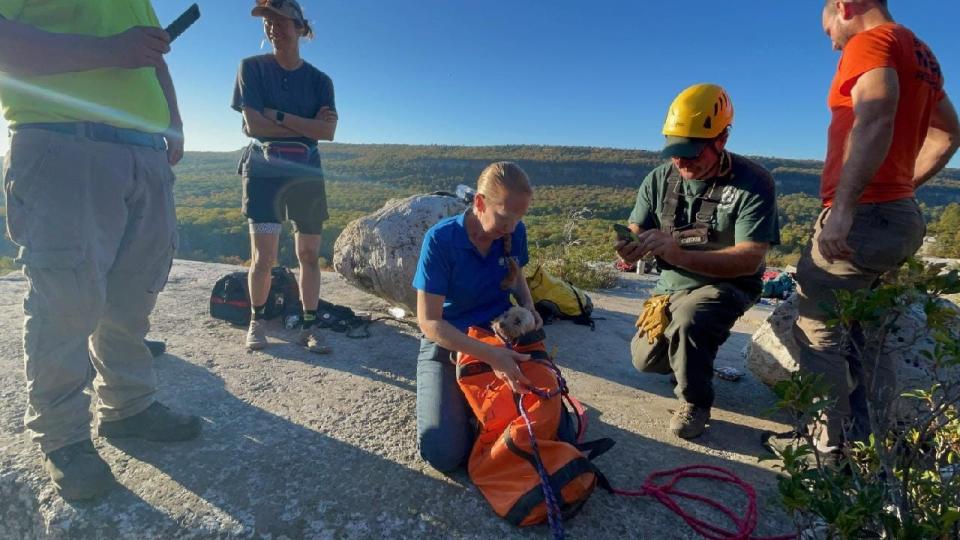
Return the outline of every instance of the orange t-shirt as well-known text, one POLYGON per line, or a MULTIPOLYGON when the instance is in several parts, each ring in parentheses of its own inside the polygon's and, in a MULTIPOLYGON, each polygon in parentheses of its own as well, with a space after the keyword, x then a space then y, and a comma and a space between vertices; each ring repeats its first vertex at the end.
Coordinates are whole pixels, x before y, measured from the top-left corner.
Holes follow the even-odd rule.
POLYGON ((888 23, 854 35, 845 46, 828 97, 828 105, 833 113, 828 133, 828 148, 821 184, 821 196, 826 206, 830 206, 840 179, 848 138, 855 120, 851 91, 860 76, 874 69, 890 67, 896 70, 899 83, 899 100, 895 121, 892 143, 885 159, 860 198, 861 203, 885 202, 914 196, 913 178, 916 159, 926 135, 933 109, 944 96, 942 74, 936 58, 929 48, 908 29, 895 23, 888 23))

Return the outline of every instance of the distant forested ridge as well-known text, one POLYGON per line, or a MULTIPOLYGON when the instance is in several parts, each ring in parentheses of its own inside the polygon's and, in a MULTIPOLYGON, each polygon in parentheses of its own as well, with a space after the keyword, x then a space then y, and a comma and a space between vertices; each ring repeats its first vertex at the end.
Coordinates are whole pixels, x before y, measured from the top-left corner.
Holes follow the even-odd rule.
MULTIPOLYGON (((388 199, 419 193, 453 189, 459 184, 474 185, 481 169, 494 160, 516 160, 529 174, 536 188, 535 201, 527 220, 532 245, 538 250, 572 239, 563 229, 577 213, 574 241, 583 254, 600 260, 614 258, 610 250, 610 224, 627 220, 638 187, 647 173, 663 161, 656 152, 605 148, 538 146, 491 146, 479 147, 403 145, 359 145, 334 143, 321 145, 331 217, 325 228, 322 255, 329 260, 336 236, 348 222, 382 206, 388 199)), ((175 170, 180 240, 180 257, 200 260, 242 262, 249 258, 247 227, 239 209, 242 188, 236 170, 240 152, 189 152, 175 170)), ((822 161, 752 157, 773 173, 778 189, 784 245, 772 255, 790 261, 809 236, 809 226, 819 209, 818 192, 822 161)), ((937 226, 939 218, 950 203, 960 203, 960 170, 948 169, 917 192, 935 232, 948 233, 937 226)), ((9 259, 16 253, 13 244, 6 239, 0 246, 0 270, 11 265, 9 259)), ((281 263, 295 265, 292 242, 286 237, 281 249, 281 263)), ((953 235, 943 246, 956 246, 953 235)), ((951 210, 949 220, 955 219, 951 210)))

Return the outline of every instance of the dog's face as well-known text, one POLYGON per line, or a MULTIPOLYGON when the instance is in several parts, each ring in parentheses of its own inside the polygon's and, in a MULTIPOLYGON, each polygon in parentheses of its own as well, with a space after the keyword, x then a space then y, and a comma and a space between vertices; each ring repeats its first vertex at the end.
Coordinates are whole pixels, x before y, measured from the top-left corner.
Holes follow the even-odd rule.
POLYGON ((533 315, 528 309, 518 306, 514 306, 493 320, 491 324, 492 328, 497 335, 507 341, 511 341, 516 339, 523 335, 536 329, 536 323, 533 315))

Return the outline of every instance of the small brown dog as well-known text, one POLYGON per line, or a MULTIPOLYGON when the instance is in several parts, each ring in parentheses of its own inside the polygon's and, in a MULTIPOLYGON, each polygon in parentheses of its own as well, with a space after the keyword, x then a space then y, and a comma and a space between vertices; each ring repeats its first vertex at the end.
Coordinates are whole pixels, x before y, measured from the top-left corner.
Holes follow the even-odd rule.
POLYGON ((491 326, 495 334, 507 343, 512 343, 522 336, 536 329, 536 322, 532 312, 525 308, 518 306, 513 306, 505 312, 492 321, 491 326))

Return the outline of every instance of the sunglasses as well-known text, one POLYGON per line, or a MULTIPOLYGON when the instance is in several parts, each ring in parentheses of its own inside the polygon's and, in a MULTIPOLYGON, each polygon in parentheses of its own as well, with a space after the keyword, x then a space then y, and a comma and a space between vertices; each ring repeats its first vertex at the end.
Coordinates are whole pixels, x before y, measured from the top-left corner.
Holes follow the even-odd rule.
POLYGON ((280 9, 289 4, 296 12, 300 19, 303 19, 302 11, 298 4, 284 0, 262 0, 264 4, 277 9, 280 9))

